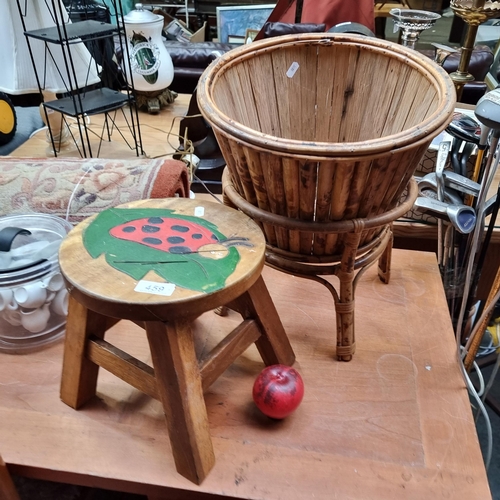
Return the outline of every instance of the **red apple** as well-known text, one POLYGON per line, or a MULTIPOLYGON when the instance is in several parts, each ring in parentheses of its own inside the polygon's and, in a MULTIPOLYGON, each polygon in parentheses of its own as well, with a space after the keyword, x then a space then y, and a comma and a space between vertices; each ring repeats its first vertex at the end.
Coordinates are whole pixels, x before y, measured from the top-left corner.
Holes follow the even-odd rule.
POLYGON ((267 416, 276 419, 283 419, 297 409, 301 402, 304 394, 304 384, 301 376, 296 370, 288 366, 278 364, 266 367, 259 375, 255 381, 253 388, 253 399, 258 408, 267 416))

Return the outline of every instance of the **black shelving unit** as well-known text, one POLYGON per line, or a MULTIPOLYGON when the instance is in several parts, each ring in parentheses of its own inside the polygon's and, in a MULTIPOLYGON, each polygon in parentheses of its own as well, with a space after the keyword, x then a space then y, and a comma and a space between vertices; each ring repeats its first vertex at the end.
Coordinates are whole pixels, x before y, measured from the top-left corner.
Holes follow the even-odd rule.
MULTIPOLYGON (((24 0, 16 0, 33 65, 40 94, 45 90, 46 70, 48 64, 53 64, 65 88, 58 99, 43 102, 48 127, 55 157, 58 153, 60 145, 50 126, 48 112, 52 110, 61 113, 62 118, 81 157, 99 156, 102 141, 111 139, 112 132, 117 131, 129 147, 136 152, 137 156, 143 155, 142 143, 138 113, 135 104, 134 89, 125 84, 122 88, 114 89, 104 86, 102 75, 100 84, 89 80, 91 74, 104 74, 103 61, 98 64, 93 56, 89 58, 89 67, 82 73, 86 75, 82 82, 80 67, 78 76, 77 63, 72 47, 81 44, 90 49, 95 48, 95 53, 100 53, 99 45, 103 40, 110 39, 113 46, 117 40, 122 56, 122 64, 130 64, 128 46, 126 39, 123 12, 120 0, 112 0, 114 13, 109 22, 87 19, 76 22, 69 22, 69 13, 61 0, 39 0, 40 4, 44 3, 51 15, 54 25, 50 27, 26 31, 26 17, 30 15, 28 2, 24 0), (44 43, 44 74, 38 74, 31 43, 44 43), (89 128, 88 117, 98 114, 105 116, 100 134, 89 128), (117 125, 116 116, 118 112, 122 113, 127 130, 117 125), (60 49, 62 54, 63 68, 59 67, 56 63, 55 51, 60 49), (98 147, 96 156, 91 143, 91 137, 98 137, 98 147), (69 116, 76 122, 76 133, 69 125, 69 116)), ((83 0, 94 6, 99 5, 107 9, 106 5, 99 0, 83 0)))

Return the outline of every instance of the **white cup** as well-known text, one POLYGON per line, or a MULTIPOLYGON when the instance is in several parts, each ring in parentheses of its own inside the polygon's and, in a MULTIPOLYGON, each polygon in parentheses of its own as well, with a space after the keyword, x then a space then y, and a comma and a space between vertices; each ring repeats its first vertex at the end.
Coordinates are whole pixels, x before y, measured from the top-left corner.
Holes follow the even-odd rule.
POLYGON ((61 273, 58 272, 46 278, 43 282, 49 292, 56 292, 60 290, 64 287, 64 280, 61 274, 61 273))
POLYGON ((69 296, 68 291, 64 288, 59 290, 53 300, 51 304, 51 310, 56 314, 62 316, 66 316, 68 312, 68 308, 69 296))
POLYGON ((47 291, 44 282, 40 281, 35 283, 29 284, 25 286, 19 287, 14 290, 14 299, 17 303, 19 305, 23 307, 32 309, 37 308, 41 306, 45 303, 47 295, 47 291))
POLYGON ((13 298, 13 293, 11 289, 6 288, 4 289, 0 289, 0 311, 2 311, 6 309, 9 304, 10 304, 13 298))
POLYGON ((5 310, 8 311, 17 311, 19 307, 13 296, 12 297, 10 302, 6 304, 5 310))
POLYGON ((46 328, 48 321, 50 317, 49 304, 45 304, 44 306, 36 309, 21 311, 21 323, 24 328, 32 333, 37 333, 42 331, 46 328))
POLYGON ((19 310, 5 310, 4 314, 3 315, 3 319, 4 319, 13 326, 21 326, 22 323, 21 318, 21 314, 19 310))

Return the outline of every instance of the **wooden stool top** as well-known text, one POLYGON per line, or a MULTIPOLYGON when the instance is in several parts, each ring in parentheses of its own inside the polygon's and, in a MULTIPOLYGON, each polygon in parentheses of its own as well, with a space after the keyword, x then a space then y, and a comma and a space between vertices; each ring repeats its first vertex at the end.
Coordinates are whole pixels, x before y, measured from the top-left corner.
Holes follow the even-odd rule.
POLYGON ((195 316, 226 303, 241 295, 258 279, 264 264, 265 240, 260 228, 247 216, 235 210, 213 202, 175 198, 136 201, 106 210, 80 223, 70 232, 61 245, 59 256, 61 271, 74 298, 90 309, 107 316, 142 321, 164 321, 173 316, 195 316))

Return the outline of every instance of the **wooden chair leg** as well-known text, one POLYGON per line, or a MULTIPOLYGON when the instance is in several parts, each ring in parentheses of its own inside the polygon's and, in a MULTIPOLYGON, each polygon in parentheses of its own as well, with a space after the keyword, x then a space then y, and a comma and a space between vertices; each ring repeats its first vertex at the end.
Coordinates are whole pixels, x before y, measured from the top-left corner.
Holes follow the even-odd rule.
POLYGON ((16 489, 6 465, 1 456, 0 457, 0 498, 3 500, 20 500, 19 496, 16 489))
POLYGON ((201 379, 190 323, 186 321, 179 321, 166 324, 159 322, 146 322, 146 330, 151 352, 159 396, 164 408, 172 450, 177 470, 183 476, 197 484, 201 483, 215 463, 215 458, 210 435, 207 412, 203 394, 201 379))
POLYGON ((290 366, 295 362, 295 355, 273 302, 263 279, 262 275, 251 288, 239 298, 229 304, 229 307, 236 310, 246 319, 254 319, 259 323, 262 335, 255 343, 264 362, 268 366, 274 364, 284 364, 290 366))
POLYGON ((85 355, 87 340, 90 335, 103 339, 108 325, 108 318, 89 310, 70 296, 69 301, 65 340, 60 396, 63 402, 76 409, 85 403, 95 395, 99 366, 89 360, 85 355))

